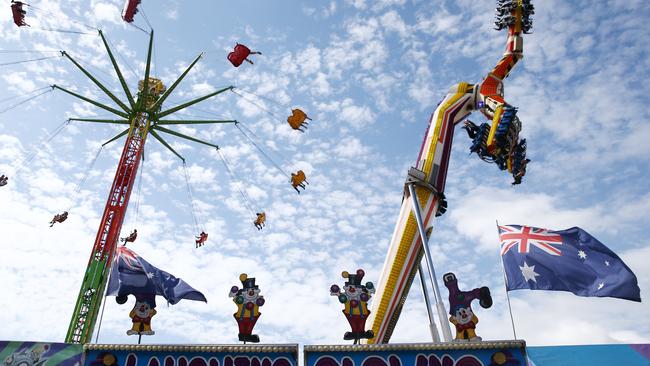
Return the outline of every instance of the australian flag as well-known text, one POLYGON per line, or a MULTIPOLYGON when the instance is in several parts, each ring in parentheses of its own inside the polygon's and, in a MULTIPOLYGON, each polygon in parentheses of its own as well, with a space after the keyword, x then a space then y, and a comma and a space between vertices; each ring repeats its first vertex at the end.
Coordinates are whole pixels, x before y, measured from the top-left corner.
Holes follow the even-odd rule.
POLYGON ((123 246, 117 248, 115 256, 113 260, 107 291, 107 295, 118 296, 118 301, 121 298, 125 299, 127 295, 133 295, 137 298, 146 298, 153 299, 156 295, 163 296, 169 303, 174 304, 183 299, 208 302, 203 294, 186 283, 185 281, 155 267, 134 252, 123 246))
POLYGON ((578 227, 556 231, 520 225, 498 225, 501 247, 501 254, 506 275, 507 291, 520 289, 568 291, 580 296, 595 297, 612 297, 641 302, 640 291, 636 277, 629 267, 613 252, 590 234, 578 227))

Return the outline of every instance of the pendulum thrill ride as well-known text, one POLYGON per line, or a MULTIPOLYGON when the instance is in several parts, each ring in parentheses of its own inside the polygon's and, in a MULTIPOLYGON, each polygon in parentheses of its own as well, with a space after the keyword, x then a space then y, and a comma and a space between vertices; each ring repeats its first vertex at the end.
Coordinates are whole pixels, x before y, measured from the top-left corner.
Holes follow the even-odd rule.
POLYGON ((523 57, 523 33, 528 33, 532 25, 533 6, 529 0, 497 0, 496 30, 507 29, 508 35, 505 52, 502 58, 479 84, 461 82, 451 88, 432 115, 421 147, 416 166, 410 169, 405 183, 404 198, 388 252, 369 319, 375 336, 367 343, 388 343, 399 317, 415 275, 419 272, 430 322, 430 329, 434 342, 451 341, 451 332, 444 304, 437 284, 432 257, 428 245, 428 237, 432 231, 434 218, 443 214, 448 209, 444 193, 454 129, 461 121, 466 121, 464 127, 472 141, 470 151, 476 153, 483 161, 495 163, 500 170, 507 170, 512 176, 515 184, 520 184, 526 170, 526 139, 518 139, 522 124, 516 115, 517 109, 506 102, 503 97, 503 82, 517 62, 523 57), (430 301, 420 263, 424 256, 430 279, 434 292, 435 311, 430 301), (478 126, 466 119, 474 110, 478 110, 493 124, 485 123, 478 126), (439 335, 433 315, 437 312, 443 337, 439 335))
POLYGON ((125 135, 127 136, 123 150, 109 194, 70 323, 66 337, 66 342, 84 344, 90 341, 106 286, 110 267, 119 238, 120 232, 145 146, 146 138, 151 135, 185 163, 184 158, 177 152, 161 137, 160 132, 219 149, 217 145, 174 131, 163 126, 168 125, 236 123, 236 120, 184 120, 162 119, 178 111, 234 88, 230 86, 163 111, 162 104, 202 56, 201 53, 167 90, 160 80, 150 76, 150 71, 153 41, 153 29, 150 34, 147 58, 144 77, 138 84, 137 101, 132 95, 103 34, 99 32, 112 64, 128 101, 128 105, 121 101, 69 55, 65 52, 61 52, 112 100, 122 109, 119 110, 55 85, 53 87, 114 114, 121 119, 70 118, 73 121, 116 124, 129 127, 105 143, 105 145, 125 135))

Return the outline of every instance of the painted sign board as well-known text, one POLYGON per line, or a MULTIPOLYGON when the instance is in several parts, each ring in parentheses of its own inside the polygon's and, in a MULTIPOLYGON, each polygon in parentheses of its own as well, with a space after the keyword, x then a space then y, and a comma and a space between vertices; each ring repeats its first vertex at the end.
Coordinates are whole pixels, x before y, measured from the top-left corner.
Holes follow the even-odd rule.
POLYGON ((84 366, 297 366, 298 345, 118 345, 88 344, 84 347, 85 358, 84 366))
POLYGON ((81 345, 76 344, 37 342, 5 341, 0 341, 0 362, 4 366, 81 366, 83 349, 81 345))
POLYGON ((527 366, 526 358, 525 341, 487 341, 483 342, 422 343, 412 344, 382 344, 318 346, 304 346, 304 366, 527 366))

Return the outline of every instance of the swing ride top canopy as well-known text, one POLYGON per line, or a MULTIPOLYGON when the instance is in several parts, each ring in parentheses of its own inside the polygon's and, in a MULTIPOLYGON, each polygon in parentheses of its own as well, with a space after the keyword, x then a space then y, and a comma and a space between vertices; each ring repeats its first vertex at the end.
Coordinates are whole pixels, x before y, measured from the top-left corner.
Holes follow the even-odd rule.
POLYGON ((51 87, 60 90, 102 109, 112 113, 120 118, 114 119, 70 118, 71 121, 128 125, 126 129, 103 144, 103 146, 120 138, 128 133, 131 125, 139 113, 146 113, 149 121, 148 132, 185 163, 185 158, 170 146, 157 132, 168 134, 219 149, 218 145, 192 137, 164 127, 166 125, 238 123, 238 120, 194 120, 162 119, 179 111, 229 90, 234 90, 234 86, 226 87, 166 110, 161 110, 162 104, 169 96, 194 66, 202 58, 203 53, 199 54, 187 68, 167 90, 158 80, 150 77, 150 67, 154 32, 151 30, 144 78, 140 83, 140 91, 138 101, 134 100, 110 48, 101 30, 98 30, 108 54, 128 101, 128 105, 119 99, 66 52, 62 50, 61 55, 67 58, 77 67, 111 99, 119 106, 121 110, 114 108, 71 91, 57 85, 51 87), (157 95, 162 91, 162 95, 157 95))
POLYGON ((77 300, 66 338, 67 343, 88 343, 91 339, 108 277, 110 264, 113 257, 135 178, 144 149, 146 137, 149 133, 164 146, 185 163, 185 159, 164 140, 161 134, 168 134, 220 150, 218 145, 192 137, 165 127, 171 125, 239 123, 235 120, 184 120, 168 118, 174 113, 229 90, 233 90, 235 86, 229 86, 165 110, 161 109, 163 103, 203 55, 199 54, 183 73, 167 88, 157 79, 150 77, 150 71, 154 30, 150 34, 144 78, 139 83, 137 101, 130 91, 103 33, 98 31, 127 99, 126 103, 119 99, 66 52, 62 50, 61 54, 68 59, 108 96, 119 108, 109 106, 56 85, 52 85, 52 89, 57 89, 116 115, 115 119, 69 118, 70 121, 127 125, 126 129, 104 143, 103 146, 126 135, 126 141, 103 215, 77 300))

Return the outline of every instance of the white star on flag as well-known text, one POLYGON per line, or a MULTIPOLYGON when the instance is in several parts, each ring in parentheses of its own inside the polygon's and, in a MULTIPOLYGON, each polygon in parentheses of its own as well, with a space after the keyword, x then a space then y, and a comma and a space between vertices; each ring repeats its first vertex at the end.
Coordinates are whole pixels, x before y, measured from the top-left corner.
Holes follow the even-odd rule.
POLYGON ((605 265, 608 266, 610 266, 610 262, 609 261, 605 261, 605 265))
POLYGON ((522 274, 526 280, 526 281, 531 280, 536 283, 536 276, 540 276, 539 274, 534 271, 535 265, 531 266, 528 266, 526 262, 524 260, 524 267, 520 266, 519 268, 521 269, 522 274))
POLYGON ((150 277, 150 279, 154 277, 154 273, 153 272, 149 272, 146 274, 149 279, 150 277))
POLYGON ((604 286, 604 282, 602 282, 598 284, 598 288, 597 289, 599 290, 603 288, 604 286))
POLYGON ((585 259, 587 256, 587 255, 584 251, 580 250, 579 252, 578 250, 578 255, 581 259, 585 259))

